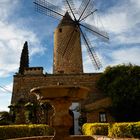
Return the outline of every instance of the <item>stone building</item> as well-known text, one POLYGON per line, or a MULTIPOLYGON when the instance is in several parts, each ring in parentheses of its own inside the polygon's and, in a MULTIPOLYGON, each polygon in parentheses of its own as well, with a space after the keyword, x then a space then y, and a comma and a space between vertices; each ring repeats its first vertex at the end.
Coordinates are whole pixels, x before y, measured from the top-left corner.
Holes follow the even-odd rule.
POLYGON ((80 86, 88 87, 90 90, 87 99, 84 101, 79 103, 79 108, 81 109, 78 109, 82 116, 86 118, 88 123, 89 122, 106 122, 113 121, 113 120, 109 113, 107 109, 111 104, 111 100, 108 98, 104 97, 104 96, 96 87, 96 82, 101 74, 102 73, 84 73, 83 70, 82 54, 81 50, 80 33, 77 28, 74 27, 73 21, 67 12, 66 14, 56 29, 54 35, 54 51, 53 74, 49 74, 43 73, 43 68, 41 67, 25 67, 24 70, 23 74, 19 73, 17 73, 14 75, 12 99, 11 100, 11 104, 15 104, 16 103, 22 99, 26 103, 36 101, 36 98, 30 94, 30 90, 35 87, 42 86, 58 85, 59 86, 63 85, 80 86), (74 33, 72 40, 75 40, 68 43, 67 39, 68 37, 73 31, 74 33), (70 54, 71 50, 69 49, 73 49, 72 54, 70 54), (67 46, 65 45, 68 44, 67 46))

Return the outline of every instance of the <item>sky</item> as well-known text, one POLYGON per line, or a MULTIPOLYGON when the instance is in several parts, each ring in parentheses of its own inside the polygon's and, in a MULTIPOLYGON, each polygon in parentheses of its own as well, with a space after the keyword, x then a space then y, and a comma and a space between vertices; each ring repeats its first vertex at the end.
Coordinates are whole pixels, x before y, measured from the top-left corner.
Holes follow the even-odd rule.
MULTIPOLYGON (((8 111, 8 105, 10 105, 11 98, 13 85, 13 75, 18 72, 20 57, 24 42, 28 40, 30 63, 30 67, 39 66, 44 67, 44 71, 48 73, 52 73, 53 53, 53 33, 59 22, 59 20, 55 19, 39 13, 35 11, 33 0, 0 0, 0 111, 8 111)), ((94 25, 96 21, 100 21, 100 24, 96 23, 99 27, 103 27, 108 33, 110 39, 108 43, 104 42, 98 38, 89 36, 92 44, 93 44, 103 66, 100 71, 96 71, 93 66, 84 46, 82 45, 83 56, 84 72, 88 73, 101 72, 108 66, 112 66, 120 64, 126 64, 130 63, 136 65, 140 65, 140 0, 94 0, 95 6, 99 11, 85 21, 86 22, 94 25)), ((62 0, 48 0, 49 2, 54 3, 59 6, 63 9, 65 9, 62 3, 62 0)), ((78 8, 81 1, 79 0, 74 1, 76 8, 78 8)))

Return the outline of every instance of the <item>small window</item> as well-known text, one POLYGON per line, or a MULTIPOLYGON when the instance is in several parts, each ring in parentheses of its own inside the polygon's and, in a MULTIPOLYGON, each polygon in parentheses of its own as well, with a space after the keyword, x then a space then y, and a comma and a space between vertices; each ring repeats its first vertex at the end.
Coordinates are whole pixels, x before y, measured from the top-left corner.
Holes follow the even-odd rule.
POLYGON ((59 28, 59 32, 62 32, 62 28, 59 28))
POLYGON ((99 115, 99 121, 102 122, 107 122, 106 113, 104 112, 100 112, 99 115))

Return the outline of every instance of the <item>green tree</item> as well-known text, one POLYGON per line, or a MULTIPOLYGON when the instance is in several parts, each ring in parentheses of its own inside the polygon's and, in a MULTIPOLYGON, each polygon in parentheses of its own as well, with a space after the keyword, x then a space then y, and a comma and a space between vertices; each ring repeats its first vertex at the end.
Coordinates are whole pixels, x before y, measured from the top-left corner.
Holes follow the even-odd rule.
POLYGON ((111 97, 112 101, 112 108, 111 106, 110 110, 116 121, 140 121, 140 66, 134 66, 130 64, 128 65, 120 65, 112 67, 107 67, 103 74, 101 76, 98 82, 97 83, 98 88, 107 96, 111 97))
POLYGON ((28 45, 27 40, 24 44, 23 49, 21 55, 20 62, 19 73, 22 74, 24 73, 24 69, 29 67, 29 60, 28 49, 28 45))
POLYGON ((0 125, 8 125, 12 122, 10 122, 11 120, 9 112, 3 111, 4 112, 0 112, 0 125))

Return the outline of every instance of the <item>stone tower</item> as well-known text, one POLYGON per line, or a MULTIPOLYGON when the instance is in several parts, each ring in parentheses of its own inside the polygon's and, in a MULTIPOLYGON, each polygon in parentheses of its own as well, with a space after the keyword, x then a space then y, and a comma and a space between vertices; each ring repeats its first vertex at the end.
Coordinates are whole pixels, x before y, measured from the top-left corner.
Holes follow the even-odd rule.
POLYGON ((68 12, 67 11, 65 15, 63 18, 60 22, 60 23, 56 29, 54 33, 54 53, 53 68, 53 72, 54 74, 63 73, 68 74, 77 73, 83 73, 82 55, 81 48, 80 36, 80 32, 78 28, 75 24, 71 17, 70 16, 68 12))

